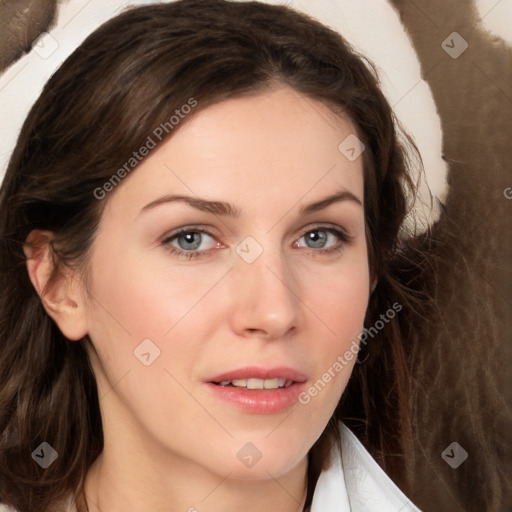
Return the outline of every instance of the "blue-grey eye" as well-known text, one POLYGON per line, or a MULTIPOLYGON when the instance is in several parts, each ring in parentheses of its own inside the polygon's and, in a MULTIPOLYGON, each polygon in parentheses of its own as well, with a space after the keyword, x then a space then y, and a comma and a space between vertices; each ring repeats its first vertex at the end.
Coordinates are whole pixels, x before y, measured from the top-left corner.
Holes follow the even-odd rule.
MULTIPOLYGON (((305 241, 308 247, 313 248, 324 248, 328 240, 328 235, 331 234, 324 230, 315 230, 307 232, 304 236, 305 241)), ((333 236, 335 235, 330 235, 333 236)))
POLYGON ((223 248, 213 235, 201 229, 193 228, 189 229, 182 229, 162 240, 162 244, 174 255, 189 259, 206 256, 211 249, 218 249, 223 248))
POLYGON ((310 230, 304 233, 299 240, 294 243, 294 247, 298 248, 303 247, 311 249, 318 249, 324 251, 328 251, 343 247, 345 243, 349 242, 351 237, 340 229, 334 228, 319 228, 310 230))
POLYGON ((180 235, 175 238, 180 248, 184 250, 195 250, 199 248, 202 242, 203 234, 199 232, 195 232, 191 231, 180 235))

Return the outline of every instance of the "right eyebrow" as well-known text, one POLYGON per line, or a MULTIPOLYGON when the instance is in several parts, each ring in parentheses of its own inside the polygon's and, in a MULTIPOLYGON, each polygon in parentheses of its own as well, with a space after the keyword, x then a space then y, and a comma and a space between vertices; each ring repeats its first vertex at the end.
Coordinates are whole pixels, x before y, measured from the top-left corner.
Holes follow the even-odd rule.
POLYGON ((222 216, 228 216, 238 218, 240 215, 240 211, 235 207, 228 203, 221 201, 212 201, 195 197, 184 195, 167 195, 150 202, 142 208, 139 214, 163 204, 174 202, 182 202, 199 210, 222 216))

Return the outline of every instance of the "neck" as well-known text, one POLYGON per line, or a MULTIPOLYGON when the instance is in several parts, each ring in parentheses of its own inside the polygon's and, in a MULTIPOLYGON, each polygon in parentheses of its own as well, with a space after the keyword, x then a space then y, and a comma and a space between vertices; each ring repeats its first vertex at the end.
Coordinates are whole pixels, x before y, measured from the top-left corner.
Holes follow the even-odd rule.
POLYGON ((306 499, 306 484, 307 460, 302 461, 292 471, 278 478, 269 477, 265 480, 235 480, 226 475, 213 474, 190 463, 172 464, 164 468, 152 463, 138 461, 130 464, 117 458, 107 449, 102 453, 91 467, 87 475, 84 487, 86 501, 89 512, 119 512, 127 510, 134 512, 215 512, 238 512, 242 510, 249 512, 302 512, 306 499))

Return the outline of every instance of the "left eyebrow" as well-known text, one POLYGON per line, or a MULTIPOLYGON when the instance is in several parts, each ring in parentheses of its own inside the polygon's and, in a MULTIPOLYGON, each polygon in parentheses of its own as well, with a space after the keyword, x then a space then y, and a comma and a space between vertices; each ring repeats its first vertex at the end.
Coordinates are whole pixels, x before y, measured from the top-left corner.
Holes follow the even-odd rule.
POLYGON ((303 206, 299 210, 299 214, 304 215, 319 211, 324 209, 334 203, 342 201, 349 201, 354 202, 362 207, 363 205, 361 200, 355 195, 347 190, 343 190, 319 201, 303 206))

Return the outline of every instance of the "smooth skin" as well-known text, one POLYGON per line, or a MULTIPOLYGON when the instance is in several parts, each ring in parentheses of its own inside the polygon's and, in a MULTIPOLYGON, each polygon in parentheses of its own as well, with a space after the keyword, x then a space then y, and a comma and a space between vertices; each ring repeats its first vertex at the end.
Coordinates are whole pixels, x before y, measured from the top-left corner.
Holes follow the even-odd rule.
POLYGON ((227 100, 190 115, 170 138, 160 144, 103 200, 108 202, 90 252, 86 271, 71 270, 43 293, 51 268, 47 243, 50 233, 33 230, 26 246, 28 271, 47 311, 71 341, 89 335, 95 348, 90 353, 98 385, 105 440, 104 450, 88 473, 85 488, 90 512, 240 512, 296 512, 302 509, 306 494, 307 453, 325 428, 348 381, 355 358, 309 401, 273 415, 246 413, 210 394, 204 381, 219 374, 246 366, 289 366, 308 376, 307 388, 316 383, 361 332, 370 292, 370 282, 364 219, 362 157, 350 162, 338 149, 339 144, 356 130, 350 121, 337 116, 325 105, 284 86, 250 97, 227 100), (167 201, 172 194, 231 204, 231 214, 214 207, 205 212, 182 200, 167 201), (133 353, 146 338, 160 349, 161 354, 146 367, 133 353), (249 442, 258 448, 262 458, 251 468, 243 464, 236 454, 249 442), (248 251, 264 251, 250 264, 235 250, 246 237, 253 237, 248 251), (303 214, 300 209, 341 192, 340 199, 303 214), (183 228, 189 233, 176 235, 183 228))

